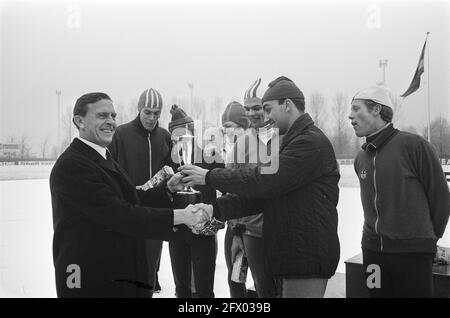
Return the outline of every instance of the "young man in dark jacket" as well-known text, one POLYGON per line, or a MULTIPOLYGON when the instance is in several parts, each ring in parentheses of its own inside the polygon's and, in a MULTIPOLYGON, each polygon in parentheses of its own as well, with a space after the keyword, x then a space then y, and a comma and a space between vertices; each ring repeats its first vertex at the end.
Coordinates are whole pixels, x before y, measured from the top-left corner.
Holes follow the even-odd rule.
MULTIPOLYGON (((138 116, 130 122, 122 125, 118 127, 115 133, 111 144, 109 147, 112 156, 127 173, 135 186, 143 185, 165 165, 171 166, 171 137, 168 131, 159 126, 158 121, 162 110, 163 102, 161 95, 157 90, 151 88, 144 91, 140 96, 137 107, 138 111, 138 116)), ((158 279, 158 271, 162 248, 162 240, 146 240, 148 262, 151 280, 148 284, 155 287, 154 291, 157 292, 161 289, 158 279)), ((171 203, 167 197, 159 195, 156 190, 148 190, 146 194, 149 202, 142 202, 145 204, 149 204, 154 207, 166 208, 171 207, 171 203)))
POLYGON ((188 185, 205 183, 224 192, 238 194, 238 196, 222 196, 212 206, 197 205, 220 220, 225 220, 257 213, 262 211, 264 216, 263 231, 264 248, 266 260, 279 288, 279 295, 286 298, 295 297, 323 297, 328 279, 334 275, 340 255, 337 227, 338 182, 340 177, 334 151, 330 142, 320 129, 315 126, 310 116, 304 112, 304 95, 292 81, 285 77, 280 77, 270 83, 262 99, 263 106, 270 119, 274 121, 279 130, 279 135, 284 135, 279 152, 271 154, 272 161, 278 161, 278 169, 266 170, 262 167, 234 169, 214 169, 209 172, 194 166, 187 166, 182 169, 183 174, 189 175, 182 179, 188 185))
POLYGON ((359 178, 361 189, 361 199, 364 211, 364 223, 362 243, 364 268, 367 276, 367 286, 371 297, 433 297, 432 261, 436 251, 436 242, 443 234, 450 214, 449 191, 441 165, 431 145, 422 137, 395 129, 391 123, 393 116, 392 103, 387 90, 381 86, 373 86, 357 93, 353 99, 349 118, 358 137, 367 137, 354 163, 355 171, 359 178))
MULTIPOLYGON (((177 298, 214 298, 214 283, 217 248, 217 240, 216 235, 210 235, 194 234, 191 228, 182 225, 178 227, 173 239, 169 241, 169 250, 177 298)), ((168 128, 174 142, 171 161, 181 163, 182 156, 179 157, 177 151, 180 151, 178 137, 185 135, 195 136, 196 134, 193 119, 186 114, 183 109, 173 104, 170 111, 172 118, 168 128)), ((196 159, 200 167, 207 169, 212 169, 218 167, 224 167, 224 164, 215 163, 204 156, 203 149, 199 147, 196 139, 194 137, 194 145, 191 158, 193 163, 196 159)), ((216 191, 212 187, 201 185, 194 188, 201 193, 201 202, 209 204, 216 198, 216 191)), ((180 166, 174 166, 175 169, 180 166)))

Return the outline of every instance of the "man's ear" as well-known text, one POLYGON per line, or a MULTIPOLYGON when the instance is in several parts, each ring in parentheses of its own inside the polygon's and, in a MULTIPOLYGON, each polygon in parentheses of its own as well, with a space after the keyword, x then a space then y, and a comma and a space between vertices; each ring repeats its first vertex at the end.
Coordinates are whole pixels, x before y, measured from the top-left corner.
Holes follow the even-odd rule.
POLYGON ((380 114, 382 107, 380 104, 376 104, 374 107, 374 111, 376 114, 380 114))
POLYGON ((84 128, 85 126, 84 122, 83 117, 82 117, 79 115, 75 115, 72 120, 75 125, 78 129, 84 128))
POLYGON ((293 104, 293 103, 290 99, 286 99, 285 102, 285 111, 287 112, 291 112, 293 104))

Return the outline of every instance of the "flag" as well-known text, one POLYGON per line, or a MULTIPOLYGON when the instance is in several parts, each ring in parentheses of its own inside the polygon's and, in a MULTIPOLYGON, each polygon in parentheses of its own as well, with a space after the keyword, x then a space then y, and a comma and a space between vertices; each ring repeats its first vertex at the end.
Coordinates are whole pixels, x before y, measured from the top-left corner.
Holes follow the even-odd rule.
POLYGON ((418 65, 411 83, 409 87, 406 91, 406 92, 401 95, 401 97, 406 97, 411 94, 415 92, 420 86, 421 76, 424 72, 424 57, 427 41, 426 39, 420 56, 418 65))

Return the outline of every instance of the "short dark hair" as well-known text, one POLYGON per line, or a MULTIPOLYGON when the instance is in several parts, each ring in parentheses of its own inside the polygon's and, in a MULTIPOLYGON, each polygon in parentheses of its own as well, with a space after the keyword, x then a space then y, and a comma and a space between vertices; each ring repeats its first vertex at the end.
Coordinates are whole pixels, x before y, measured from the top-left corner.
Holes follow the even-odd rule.
MULTIPOLYGON (((305 102, 303 98, 288 98, 291 100, 299 111, 304 112, 305 110, 305 102)), ((278 101, 279 105, 285 102, 286 99, 289 99, 287 98, 283 98, 285 99, 279 99, 278 101)))
POLYGON ((94 93, 89 93, 85 94, 78 98, 75 104, 73 111, 73 115, 76 116, 74 115, 86 116, 87 110, 87 105, 90 104, 95 103, 101 100, 105 99, 111 101, 113 100, 107 95, 107 94, 99 92, 92 92, 94 93))
MULTIPOLYGON (((106 99, 107 100, 112 101, 112 100, 107 94, 99 92, 92 92, 94 93, 89 93, 85 94, 78 98, 75 104, 73 111, 73 116, 74 116, 78 115, 83 117, 86 116, 87 112, 87 105, 90 104, 98 102, 98 101, 106 99)), ((78 130, 79 128, 73 119, 72 120, 75 126, 76 126, 78 130)))
POLYGON ((363 100, 363 101, 368 108, 368 109, 372 110, 376 105, 380 105, 381 107, 380 113, 381 119, 387 123, 388 123, 392 122, 393 116, 393 110, 392 108, 373 101, 371 100, 363 100))

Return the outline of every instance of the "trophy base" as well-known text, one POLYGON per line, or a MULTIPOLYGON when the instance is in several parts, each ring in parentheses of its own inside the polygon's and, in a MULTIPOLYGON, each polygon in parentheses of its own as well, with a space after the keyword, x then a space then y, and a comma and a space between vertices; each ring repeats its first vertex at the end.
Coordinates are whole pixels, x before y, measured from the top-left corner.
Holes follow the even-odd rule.
POLYGON ((201 203, 202 199, 202 194, 198 191, 183 191, 179 192, 176 192, 174 196, 174 208, 182 209, 186 208, 189 204, 192 204, 201 203))

